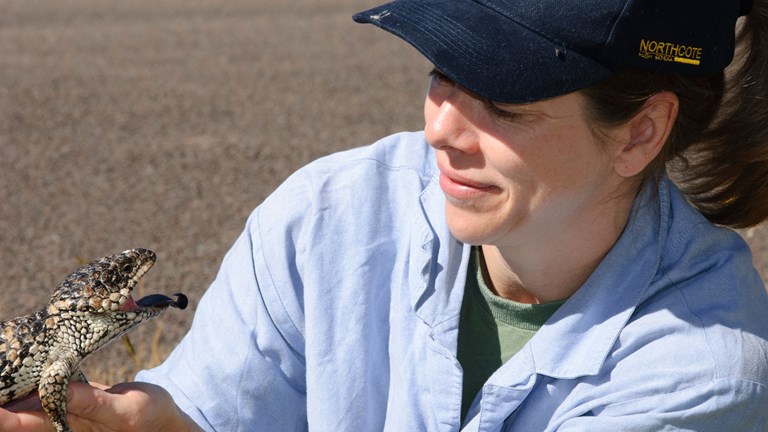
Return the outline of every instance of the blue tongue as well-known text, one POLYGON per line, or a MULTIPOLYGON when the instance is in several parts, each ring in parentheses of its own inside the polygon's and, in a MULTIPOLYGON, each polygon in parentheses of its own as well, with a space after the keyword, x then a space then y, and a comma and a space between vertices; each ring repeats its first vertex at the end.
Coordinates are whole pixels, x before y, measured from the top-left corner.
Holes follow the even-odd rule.
POLYGON ((188 299, 183 293, 175 293, 176 300, 161 294, 154 294, 146 296, 136 301, 136 304, 142 307, 165 307, 169 306, 184 309, 188 306, 188 299))

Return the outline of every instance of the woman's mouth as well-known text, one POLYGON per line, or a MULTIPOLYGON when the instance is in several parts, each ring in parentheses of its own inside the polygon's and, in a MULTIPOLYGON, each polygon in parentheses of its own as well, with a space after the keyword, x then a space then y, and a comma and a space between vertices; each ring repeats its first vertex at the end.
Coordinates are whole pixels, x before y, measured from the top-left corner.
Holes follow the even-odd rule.
POLYGON ((448 198, 450 198, 461 201, 476 199, 482 196, 490 193, 494 193, 498 191, 498 187, 464 178, 453 174, 449 175, 441 172, 440 179, 440 184, 441 188, 448 198))

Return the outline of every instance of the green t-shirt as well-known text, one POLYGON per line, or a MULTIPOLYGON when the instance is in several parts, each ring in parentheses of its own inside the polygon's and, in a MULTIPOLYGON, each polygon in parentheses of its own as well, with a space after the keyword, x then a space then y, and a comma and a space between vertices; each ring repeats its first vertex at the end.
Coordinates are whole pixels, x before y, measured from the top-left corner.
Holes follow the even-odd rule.
POLYGON ((526 304, 505 299, 494 294, 488 287, 485 281, 483 257, 479 247, 473 247, 468 268, 467 281, 460 316, 457 356, 464 372, 462 402, 462 420, 476 395, 490 376, 506 361, 519 351, 533 336, 536 332, 564 302, 564 300, 541 304, 526 304))

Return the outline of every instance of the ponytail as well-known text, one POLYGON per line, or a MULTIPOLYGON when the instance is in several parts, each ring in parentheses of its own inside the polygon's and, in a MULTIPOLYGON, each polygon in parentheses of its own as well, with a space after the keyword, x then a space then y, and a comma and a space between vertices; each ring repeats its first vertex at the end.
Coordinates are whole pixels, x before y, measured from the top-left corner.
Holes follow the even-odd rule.
POLYGON ((625 124, 642 108, 646 100, 656 93, 670 91, 676 94, 680 102, 677 121, 664 148, 656 159, 645 169, 644 178, 658 176, 667 170, 694 206, 713 223, 739 228, 754 226, 768 219, 768 0, 755 0, 751 12, 743 19, 737 35, 736 57, 725 72, 712 76, 698 76, 666 75, 634 70, 623 71, 594 86, 584 90, 589 116, 597 125, 608 128, 625 124))
POLYGON ((713 222, 739 228, 757 225, 768 218, 768 4, 762 0, 756 0, 751 11, 744 19, 737 37, 736 59, 726 71, 726 93, 715 124, 707 130, 697 152, 703 156, 699 162, 691 156, 692 171, 682 173, 681 183, 692 202, 713 222))

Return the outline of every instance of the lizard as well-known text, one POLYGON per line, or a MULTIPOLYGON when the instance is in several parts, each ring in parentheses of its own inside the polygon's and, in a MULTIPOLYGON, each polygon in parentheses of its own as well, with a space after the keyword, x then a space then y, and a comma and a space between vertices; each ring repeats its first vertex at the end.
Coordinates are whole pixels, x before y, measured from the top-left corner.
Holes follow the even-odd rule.
POLYGON ((188 303, 187 297, 180 293, 175 294, 175 299, 156 293, 135 301, 131 291, 156 261, 156 254, 149 249, 136 248, 96 260, 79 267, 65 278, 55 289, 47 306, 31 314, 0 322, 0 406, 12 401, 23 398, 37 390, 44 410, 59 432, 72 432, 66 418, 67 383, 71 380, 88 382, 79 367, 83 359, 113 340, 129 331, 141 323, 157 316, 170 306, 185 310, 188 303))

